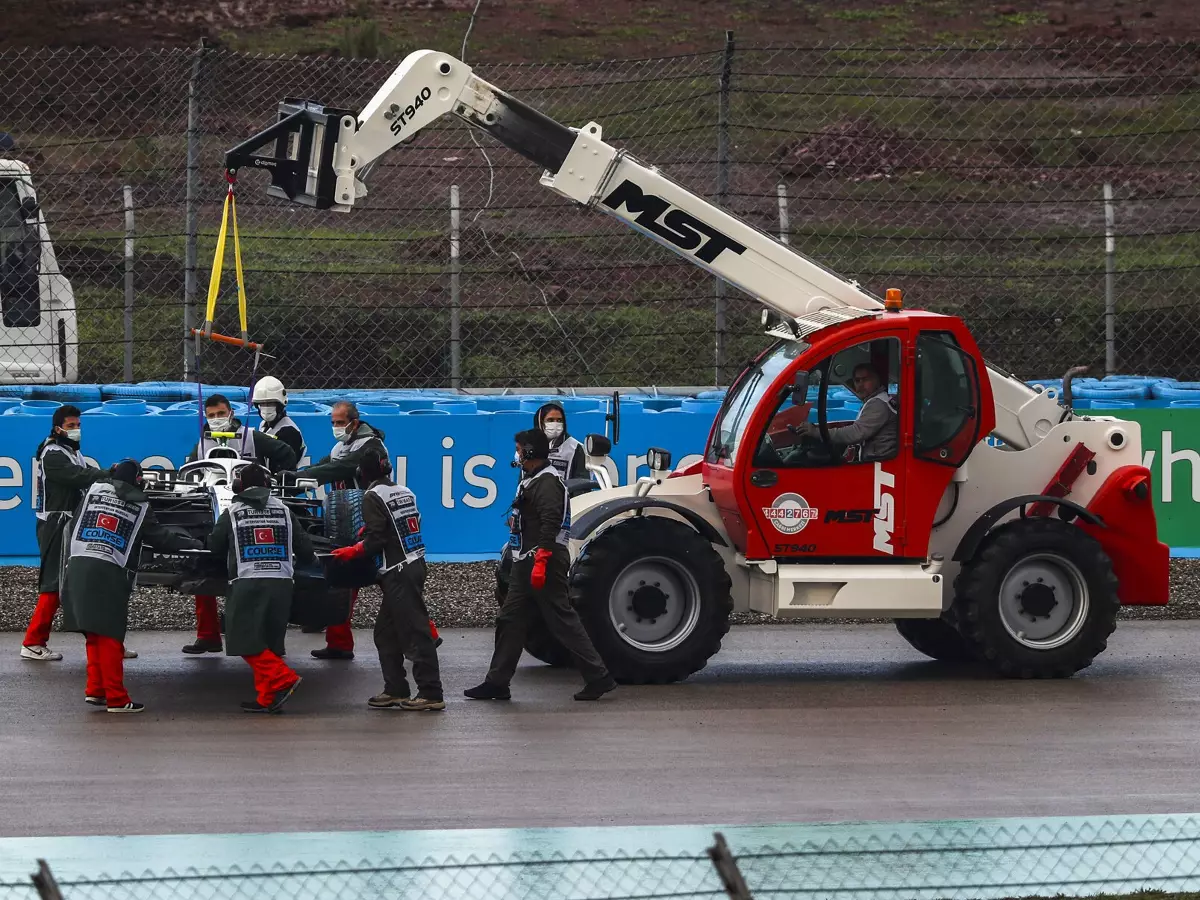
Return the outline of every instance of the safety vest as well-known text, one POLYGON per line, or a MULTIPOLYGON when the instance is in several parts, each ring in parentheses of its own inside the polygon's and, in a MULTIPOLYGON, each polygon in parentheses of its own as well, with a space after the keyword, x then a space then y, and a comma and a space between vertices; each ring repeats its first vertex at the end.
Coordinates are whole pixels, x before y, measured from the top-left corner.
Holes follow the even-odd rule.
MULTIPOLYGON (((264 422, 258 430, 265 434, 273 437, 277 435, 279 431, 286 427, 290 427, 294 428, 300 433, 300 429, 289 416, 285 415, 270 424, 264 422)), ((301 436, 301 446, 297 456, 297 462, 307 454, 307 449, 306 444, 301 436)))
MULTIPOLYGON (((360 449, 372 440, 380 440, 378 433, 373 432, 365 436, 355 438, 349 442, 337 442, 330 452, 331 461, 341 459, 360 449)), ((357 474, 353 480, 354 487, 366 487, 366 485, 358 485, 357 474)), ((384 452, 390 457, 385 445, 384 452)))
POLYGON ((551 465, 558 473, 561 478, 567 479, 577 449, 581 446, 581 442, 573 437, 567 436, 559 446, 551 450, 548 459, 551 465))
MULTIPOLYGON (((868 458, 880 458, 895 451, 897 447, 886 447, 886 453, 879 452, 879 447, 873 446, 871 453, 867 453, 868 447, 878 443, 881 436, 890 430, 888 425, 879 433, 863 442, 847 446, 842 458, 844 462, 860 462, 868 458)), ((898 398, 890 395, 882 389, 864 400, 855 419, 861 418, 871 403, 883 404, 889 416, 889 424, 898 418, 898 398)))
POLYGON ((114 564, 123 568, 128 564, 135 540, 149 507, 149 502, 130 502, 119 497, 113 485, 106 482, 97 482, 89 488, 82 501, 80 514, 72 529, 69 545, 69 557, 84 557, 114 564))
POLYGON ((398 559, 393 556, 394 551, 385 545, 383 556, 383 563, 379 571, 383 574, 412 562, 425 557, 425 548, 421 527, 421 519, 414 493, 404 486, 380 484, 368 490, 382 500, 390 515, 403 555, 398 559))
POLYGON ((39 454, 34 474, 35 480, 35 514, 37 518, 44 521, 53 517, 68 516, 72 515, 72 510, 46 511, 45 506, 45 477, 42 462, 48 452, 55 451, 63 453, 76 465, 83 468, 89 467, 80 450, 74 450, 54 442, 49 442, 44 446, 39 454))
POLYGON ((259 578, 290 579, 294 576, 291 518, 287 508, 278 497, 269 496, 265 508, 261 509, 236 499, 229 505, 236 565, 236 579, 259 578))
MULTIPOLYGON (((509 545, 514 561, 521 560, 536 552, 537 547, 534 546, 522 551, 522 519, 520 511, 520 503, 525 491, 537 478, 547 475, 558 477, 558 471, 552 466, 547 466, 531 477, 521 479, 511 509, 509 520, 509 545)), ((571 519, 570 512, 570 500, 568 492, 563 490, 564 504, 562 524, 555 542, 566 547, 569 543, 571 519)))
POLYGON ((207 429, 201 438, 197 452, 197 459, 205 459, 209 451, 218 447, 223 447, 234 450, 241 459, 254 461, 256 457, 254 442, 254 429, 240 424, 233 438, 225 439, 215 439, 207 429))

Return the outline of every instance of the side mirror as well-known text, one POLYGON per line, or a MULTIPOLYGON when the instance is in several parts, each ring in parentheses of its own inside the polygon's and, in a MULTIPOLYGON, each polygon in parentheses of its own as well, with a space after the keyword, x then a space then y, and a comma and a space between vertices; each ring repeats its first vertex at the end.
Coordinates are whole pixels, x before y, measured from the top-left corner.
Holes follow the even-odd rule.
POLYGON ((670 452, 659 448, 649 448, 647 452, 647 463, 652 472, 657 473, 670 471, 672 461, 670 452))
POLYGON ((806 371, 797 372, 792 385, 784 391, 791 396, 793 404, 800 405, 807 401, 807 394, 810 378, 810 373, 806 371))
POLYGON ((24 220, 28 222, 37 220, 39 213, 39 206, 37 200, 32 197, 27 197, 21 200, 20 207, 21 215, 24 220))
MULTIPOLYGON (((606 430, 608 421, 613 424, 613 432, 612 443, 615 444, 619 443, 620 424, 620 397, 618 391, 614 391, 612 398, 612 411, 605 414, 606 430)), ((607 450, 604 454, 598 455, 607 455, 607 450)))
POLYGON ((603 435, 595 434, 588 434, 585 440, 585 451, 588 456, 597 457, 604 457, 609 455, 612 445, 608 438, 603 435))

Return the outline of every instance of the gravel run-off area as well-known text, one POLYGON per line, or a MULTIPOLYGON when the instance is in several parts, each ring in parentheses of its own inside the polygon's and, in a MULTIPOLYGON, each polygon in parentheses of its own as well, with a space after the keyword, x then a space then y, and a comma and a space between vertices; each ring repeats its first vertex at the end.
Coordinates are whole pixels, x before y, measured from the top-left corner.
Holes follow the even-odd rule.
MULTIPOLYGON (((430 564, 425 599, 434 619, 441 627, 492 627, 496 610, 494 562, 463 564, 430 564)), ((130 625, 133 630, 186 630, 194 627, 195 621, 192 598, 169 590, 143 587, 136 590, 131 603, 130 625)), ((1200 619, 1200 560, 1178 559, 1171 562, 1171 602, 1165 607, 1125 607, 1120 616, 1127 619, 1200 619)), ((23 631, 29 620, 37 595, 37 569, 24 567, 0 567, 0 631, 23 631)), ((355 627, 372 627, 381 597, 377 587, 361 591, 354 617, 355 627)), ((790 625, 803 625, 807 619, 785 623, 754 613, 735 615, 734 624, 776 623, 790 625)))

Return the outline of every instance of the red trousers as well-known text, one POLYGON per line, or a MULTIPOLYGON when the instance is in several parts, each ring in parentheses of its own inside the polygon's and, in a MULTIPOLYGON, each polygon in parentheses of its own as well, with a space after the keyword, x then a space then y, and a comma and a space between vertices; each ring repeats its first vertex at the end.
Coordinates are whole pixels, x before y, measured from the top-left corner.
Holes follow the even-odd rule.
POLYGON ((44 646, 48 642, 54 617, 59 607, 59 594, 54 592, 40 594, 33 614, 23 641, 24 646, 30 647, 37 646, 44 646))
POLYGON ((85 633, 87 664, 87 679, 86 696, 104 697, 108 707, 117 707, 124 706, 131 702, 123 683, 124 648, 122 642, 113 638, 93 633, 85 633))
MULTIPOLYGON (((332 649, 343 650, 352 652, 354 648, 354 640, 351 625, 351 621, 358 595, 358 590, 353 590, 351 598, 349 616, 345 623, 333 626, 329 626, 326 630, 326 636, 327 646, 332 649)), ((429 624, 432 638, 436 641, 439 635, 437 628, 431 618, 429 624)))
POLYGON ((197 623, 197 642, 221 643, 221 635, 216 596, 198 595, 195 598, 195 608, 197 623))
POLYGON ((289 687, 297 680, 298 676, 279 656, 269 649, 257 654, 242 657, 252 668, 258 703, 262 706, 270 706, 274 701, 277 693, 289 687))

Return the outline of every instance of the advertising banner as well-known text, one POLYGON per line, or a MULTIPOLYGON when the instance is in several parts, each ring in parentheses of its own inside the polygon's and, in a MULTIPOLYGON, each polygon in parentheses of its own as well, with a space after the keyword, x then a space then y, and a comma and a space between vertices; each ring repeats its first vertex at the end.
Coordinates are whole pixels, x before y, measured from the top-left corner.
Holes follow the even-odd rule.
MULTIPOLYGON (((364 415, 364 419, 385 433, 397 479, 415 491, 423 518, 430 559, 459 561, 496 557, 506 538, 505 522, 518 477, 512 465, 514 432, 532 426, 532 414, 514 410, 483 414, 416 413, 364 415)), ((1141 423, 1145 463, 1152 469, 1160 538, 1179 555, 1190 555, 1200 543, 1200 409, 1120 409, 1119 416, 1141 423)), ((51 427, 49 415, 3 415, 0 424, 0 563, 32 562, 37 553, 34 526, 34 451, 51 427)), ((194 416, 83 416, 82 453, 105 468, 123 457, 133 457, 148 467, 178 468, 196 441, 199 421, 194 416)), ((625 484, 649 473, 644 457, 649 446, 671 451, 676 468, 698 459, 709 433, 712 413, 632 409, 621 417, 621 440, 612 453, 614 483, 625 484)), ((333 439, 327 414, 293 414, 304 435, 311 454, 301 464, 313 463, 332 448, 333 439)), ((603 412, 578 412, 569 415, 570 432, 581 439, 588 433, 604 433, 603 412)))

